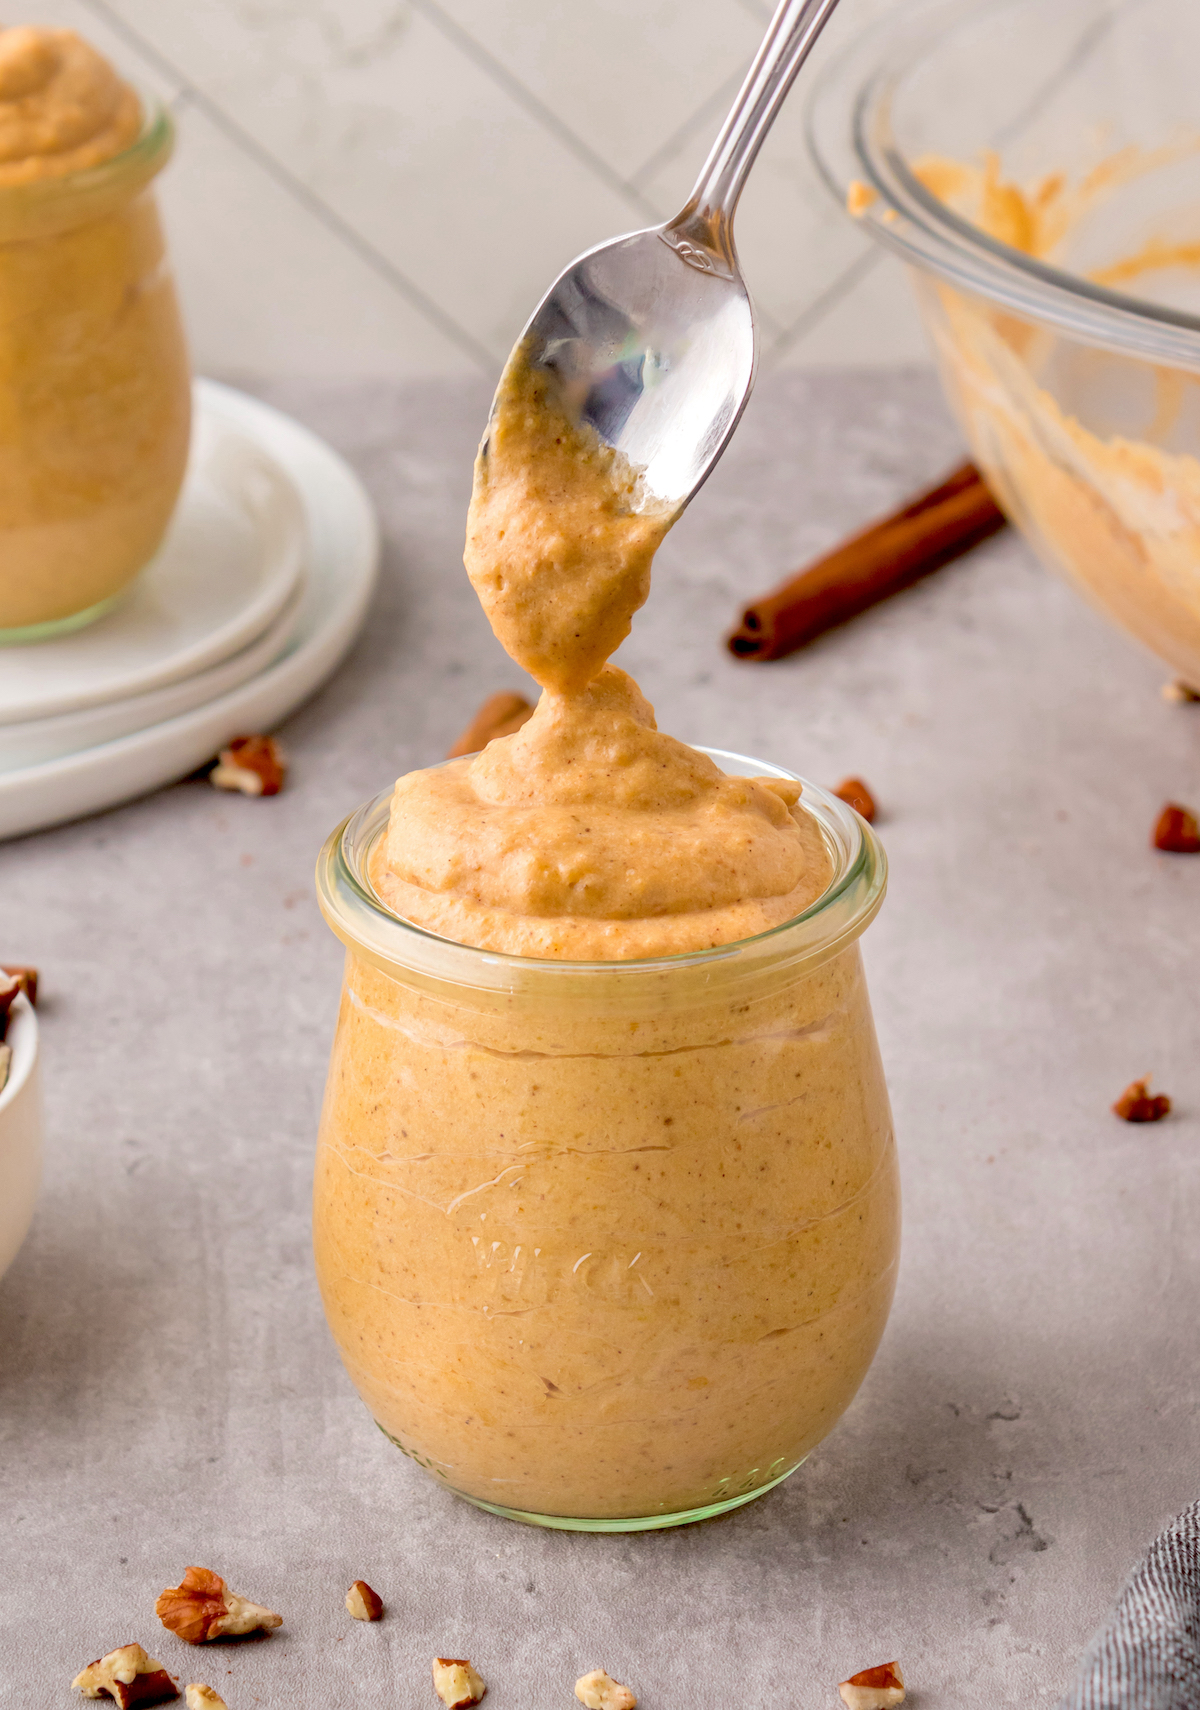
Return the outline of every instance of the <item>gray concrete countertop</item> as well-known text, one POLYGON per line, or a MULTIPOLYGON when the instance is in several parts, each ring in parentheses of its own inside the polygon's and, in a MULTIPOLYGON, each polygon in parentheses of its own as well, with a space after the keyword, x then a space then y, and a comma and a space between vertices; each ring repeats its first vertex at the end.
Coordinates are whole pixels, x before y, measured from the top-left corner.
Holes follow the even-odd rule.
POLYGON ((575 1676, 598 1664, 635 1686, 646 1710, 836 1706, 835 1683, 854 1669, 899 1656, 920 1710, 1052 1705, 1128 1569, 1156 1529, 1199 1492, 1200 1068, 1196 1037, 1200 862, 1153 853, 1147 834, 1164 799, 1200 800, 1200 710, 1162 702, 1163 669, 1092 614, 1008 535, 785 663, 738 665, 720 645, 739 601, 936 475, 961 453, 927 374, 787 376, 761 386, 728 457, 661 551, 654 593, 622 655, 674 734, 788 764, 824 783, 856 771, 878 792, 892 893, 864 945, 904 1162, 905 1250, 895 1310, 879 1357, 844 1422, 780 1491, 718 1523, 629 1539, 545 1534, 485 1516, 439 1490, 378 1434, 343 1374, 322 1320, 309 1254, 310 1161, 341 964, 311 896, 314 854, 334 822, 405 769, 439 758, 485 693, 523 681, 491 638, 460 567, 461 529, 485 391, 295 391, 279 398, 348 454, 375 492, 389 539, 382 588, 364 637, 336 679, 285 728, 292 778, 279 799, 253 802, 189 781, 120 810, 0 848, 0 949, 43 970, 49 1162, 34 1232, 0 1288, 0 1705, 65 1706, 73 1673, 104 1650, 136 1638, 184 1680, 209 1680, 236 1710, 432 1705, 430 1656, 471 1656, 489 1679, 493 1710, 568 1710, 575 1676), (153 1598, 195 1562, 287 1618, 272 1638, 192 1651, 157 1625, 153 1598), (1125 1126, 1108 1109, 1126 1082, 1148 1070, 1177 1106, 1160 1126, 1125 1126), (390 1614, 370 1629, 348 1619, 341 1599, 359 1575, 383 1593, 390 1614))

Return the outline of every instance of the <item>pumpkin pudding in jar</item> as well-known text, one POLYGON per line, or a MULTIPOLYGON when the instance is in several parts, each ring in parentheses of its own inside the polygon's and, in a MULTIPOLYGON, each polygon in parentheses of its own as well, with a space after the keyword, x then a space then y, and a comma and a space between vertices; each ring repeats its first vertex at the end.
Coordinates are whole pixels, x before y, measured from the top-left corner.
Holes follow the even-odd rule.
POLYGON ((888 1316, 898 1252, 898 1182, 891 1120, 856 939, 882 903, 885 861, 871 829, 841 802, 773 767, 691 748, 662 733, 636 684, 607 662, 647 593, 651 555, 674 519, 643 492, 637 471, 565 412, 551 374, 530 368, 518 349, 507 368, 477 466, 466 565, 500 640, 544 688, 532 719, 479 754, 409 775, 337 830, 322 853, 317 882, 325 917, 347 946, 345 983, 318 1144, 313 1239, 326 1314, 350 1376, 386 1435, 452 1490, 511 1518, 580 1529, 634 1530, 708 1517, 759 1495, 793 1470, 839 1419, 864 1377, 888 1316))
POLYGON ((190 420, 190 383, 186 347, 150 182, 170 157, 173 132, 167 112, 137 95, 90 46, 69 29, 0 28, 0 640, 28 640, 91 621, 132 581, 158 548, 174 508, 186 465, 190 420))

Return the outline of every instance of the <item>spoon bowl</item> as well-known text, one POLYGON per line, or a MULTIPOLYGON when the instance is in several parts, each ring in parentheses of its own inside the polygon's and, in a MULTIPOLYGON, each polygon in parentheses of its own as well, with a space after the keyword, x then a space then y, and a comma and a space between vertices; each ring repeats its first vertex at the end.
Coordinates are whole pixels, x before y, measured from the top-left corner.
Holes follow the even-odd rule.
POLYGON ((526 362, 555 372, 566 407, 639 468, 647 498, 681 511, 714 467, 748 400, 755 373, 756 334, 751 300, 741 274, 733 241, 733 218, 748 172, 788 90, 837 0, 781 0, 757 56, 684 209, 669 223, 619 237, 582 254, 559 277, 533 314, 518 345, 526 362))
POLYGON ((665 228, 649 228, 604 244, 580 256, 560 277, 534 315, 522 340, 534 364, 555 370, 571 416, 585 420, 641 470, 646 495, 672 508, 683 506, 704 480, 735 426, 751 390, 755 366, 755 333, 751 301, 740 275, 701 269, 666 239, 665 228))

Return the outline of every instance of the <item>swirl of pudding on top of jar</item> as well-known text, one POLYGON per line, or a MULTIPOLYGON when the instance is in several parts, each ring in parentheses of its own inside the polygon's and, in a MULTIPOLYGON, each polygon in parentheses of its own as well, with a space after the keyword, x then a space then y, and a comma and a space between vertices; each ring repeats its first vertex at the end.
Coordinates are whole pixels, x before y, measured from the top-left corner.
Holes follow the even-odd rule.
POLYGON ((378 896, 395 913, 442 936, 484 949, 551 958, 610 960, 677 954, 744 939, 797 916, 826 890, 833 870, 817 825, 798 805, 801 787, 792 781, 725 776, 711 759, 657 729, 652 708, 629 676, 608 662, 648 594, 652 556, 678 514, 645 493, 639 472, 588 424, 572 421, 553 373, 532 367, 519 346, 507 366, 476 468, 465 555, 468 572, 495 633, 511 656, 543 686, 534 717, 514 735, 491 742, 481 754, 404 776, 396 785, 388 832, 376 851, 370 875, 378 896))
POLYGON ((0 30, 0 188, 66 175, 102 163, 129 147, 138 135, 143 119, 138 95, 94 48, 70 29, 20 25, 0 30))

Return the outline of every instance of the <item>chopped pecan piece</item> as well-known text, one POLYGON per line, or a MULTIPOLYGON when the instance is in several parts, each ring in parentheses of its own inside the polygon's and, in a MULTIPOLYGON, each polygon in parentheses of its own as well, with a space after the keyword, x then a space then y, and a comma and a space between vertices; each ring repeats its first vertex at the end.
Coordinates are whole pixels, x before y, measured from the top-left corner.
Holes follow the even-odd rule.
POLYGON ((17 978, 0 971, 0 1042, 4 1039, 7 1029, 10 1011, 23 989, 21 983, 17 978))
POLYGON ((131 1642, 90 1663, 71 1683, 86 1698, 97 1699, 107 1697, 115 1700, 121 1710, 130 1710, 134 1707, 161 1703, 179 1698, 178 1690, 166 1670, 138 1644, 131 1642))
POLYGON ((216 788, 239 791, 252 796, 271 796, 281 792, 286 774, 286 767, 279 747, 270 736, 254 735, 233 738, 228 747, 221 751, 218 764, 209 775, 209 780, 216 788))
POLYGON ((189 1565, 180 1586, 163 1590, 156 1602, 155 1609, 163 1625, 189 1643, 198 1644, 229 1635, 242 1635, 259 1630, 271 1631, 283 1625, 281 1616, 229 1591, 224 1580, 209 1570, 189 1565))
POLYGON ((363 1580, 355 1580, 347 1593, 345 1601, 346 1608, 355 1619, 372 1622, 380 1619, 384 1611, 384 1605, 377 1593, 363 1580))
POLYGON ((1163 808, 1155 825, 1152 840, 1153 846, 1162 851, 1187 854, 1200 852, 1200 826, 1195 815, 1188 809, 1176 803, 1168 803, 1163 808))
POLYGON ((873 822, 877 812, 877 805, 868 787, 860 778, 848 777, 837 786, 832 793, 857 811, 863 819, 869 823, 873 822))
POLYGON ((200 1683, 191 1683, 185 1687, 185 1701, 187 1710, 229 1710, 223 1699, 211 1686, 200 1683))
POLYGON ((27 965, 0 965, 0 974, 17 978, 31 1005, 36 1006, 38 989, 38 969, 27 965))
POLYGON ((467 1710, 481 1701, 487 1690, 486 1683, 467 1659, 434 1658, 432 1669, 434 1690, 448 1710, 467 1710))
POLYGON ((449 751, 447 757, 451 759, 468 755, 482 750, 494 739, 515 733, 532 716, 534 708, 524 696, 512 691, 500 691, 487 699, 480 707, 472 720, 449 751))
POLYGON ((575 1695, 588 1710, 636 1710, 637 1700, 630 1688, 612 1679, 603 1669, 596 1669, 585 1675, 576 1682, 575 1695))
POLYGON ((1112 1107, 1113 1112, 1126 1121, 1134 1123, 1156 1122, 1168 1115, 1171 1109, 1171 1099, 1165 1095, 1151 1095, 1149 1091, 1149 1076, 1130 1083, 1112 1107))
POLYGON ((858 1672, 839 1685, 839 1693, 849 1710, 886 1710, 903 1702, 905 1697, 905 1688, 899 1664, 894 1661, 858 1672))
POLYGON ((1184 704, 1200 702, 1200 691, 1194 688, 1181 679, 1175 679, 1164 684, 1161 691, 1163 699, 1176 704, 1184 704))

